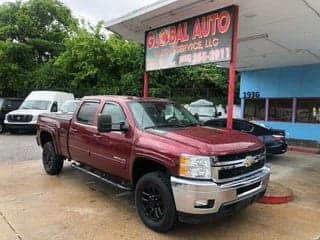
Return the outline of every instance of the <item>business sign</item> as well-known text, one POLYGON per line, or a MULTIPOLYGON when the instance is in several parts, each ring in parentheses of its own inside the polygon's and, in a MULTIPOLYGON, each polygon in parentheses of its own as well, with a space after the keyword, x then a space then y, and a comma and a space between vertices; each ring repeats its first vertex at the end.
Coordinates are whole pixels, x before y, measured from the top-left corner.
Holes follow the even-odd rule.
POLYGON ((156 70, 207 63, 222 62, 231 60, 233 24, 234 18, 234 7, 233 6, 218 10, 188 19, 152 30, 146 32, 145 37, 145 46, 146 50, 145 54, 146 60, 146 71, 156 70))

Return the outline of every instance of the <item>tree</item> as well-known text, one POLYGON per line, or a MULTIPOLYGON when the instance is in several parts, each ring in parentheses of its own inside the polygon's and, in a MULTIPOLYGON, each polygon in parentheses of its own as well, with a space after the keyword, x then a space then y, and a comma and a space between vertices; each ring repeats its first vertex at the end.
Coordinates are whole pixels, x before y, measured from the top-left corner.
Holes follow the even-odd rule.
POLYGON ((0 7, 0 79, 1 77, 0 92, 3 95, 25 95, 28 91, 33 89, 34 79, 29 78, 36 75, 31 72, 42 67, 40 66, 45 64, 65 50, 64 39, 75 32, 77 28, 77 21, 71 16, 71 11, 60 2, 56 0, 31 0, 26 2, 3 3, 0 7))
POLYGON ((101 34, 102 22, 96 28, 89 31, 82 29, 75 35, 67 39, 65 43, 66 47, 66 51, 61 54, 56 60, 55 64, 63 69, 68 74, 68 78, 71 79, 71 87, 76 95, 91 94, 115 94, 140 95, 142 87, 143 65, 143 47, 139 44, 124 40, 119 35, 112 34, 107 37, 101 34))

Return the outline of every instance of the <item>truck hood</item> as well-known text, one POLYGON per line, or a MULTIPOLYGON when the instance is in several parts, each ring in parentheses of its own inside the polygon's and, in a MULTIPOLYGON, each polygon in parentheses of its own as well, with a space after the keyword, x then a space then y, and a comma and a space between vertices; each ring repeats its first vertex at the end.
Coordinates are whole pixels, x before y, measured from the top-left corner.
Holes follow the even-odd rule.
POLYGON ((13 111, 12 111, 7 114, 8 115, 30 115, 37 116, 42 113, 48 112, 48 110, 43 110, 27 109, 18 109, 13 111))
POLYGON ((187 145, 197 149, 198 153, 196 154, 211 155, 220 155, 237 153, 255 150, 264 147, 260 140, 256 137, 252 135, 233 130, 225 129, 221 129, 205 127, 189 127, 187 128, 183 128, 160 130, 150 130, 149 132, 175 142, 179 142, 181 144, 187 145))

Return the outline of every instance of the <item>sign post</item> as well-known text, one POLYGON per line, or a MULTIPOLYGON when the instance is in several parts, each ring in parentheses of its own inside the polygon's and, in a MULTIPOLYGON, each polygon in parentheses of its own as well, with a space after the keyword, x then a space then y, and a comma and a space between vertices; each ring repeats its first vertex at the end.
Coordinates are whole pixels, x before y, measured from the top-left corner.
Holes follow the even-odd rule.
POLYGON ((233 29, 232 50, 232 55, 229 70, 229 80, 228 93, 227 122, 227 127, 228 129, 232 129, 233 125, 233 120, 232 122, 233 116, 233 110, 234 98, 235 80, 236 62, 237 54, 237 50, 238 30, 238 14, 239 10, 238 6, 235 6, 234 11, 234 22, 233 29))
POLYGON ((144 81, 143 96, 144 98, 148 97, 148 84, 149 86, 148 79, 148 73, 146 70, 144 73, 144 81))

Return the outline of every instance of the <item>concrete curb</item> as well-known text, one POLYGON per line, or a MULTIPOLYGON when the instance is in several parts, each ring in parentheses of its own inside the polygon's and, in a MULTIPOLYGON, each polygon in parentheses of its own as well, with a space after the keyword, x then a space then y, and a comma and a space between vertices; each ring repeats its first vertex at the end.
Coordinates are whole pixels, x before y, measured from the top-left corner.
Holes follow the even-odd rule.
POLYGON ((293 198, 293 191, 289 188, 282 185, 282 184, 270 181, 268 185, 267 191, 263 197, 257 200, 258 203, 271 204, 281 204, 290 202, 293 198))
POLYGON ((306 148, 293 146, 289 146, 288 149, 288 151, 297 152, 303 153, 316 154, 320 154, 320 149, 314 148, 306 148))

